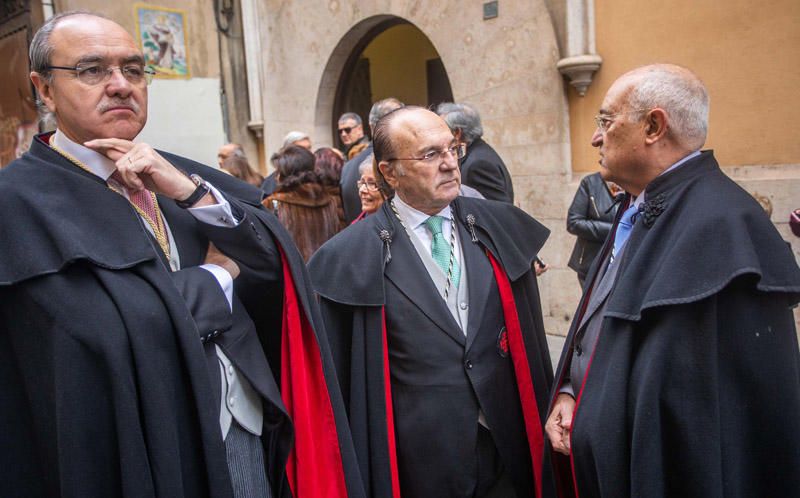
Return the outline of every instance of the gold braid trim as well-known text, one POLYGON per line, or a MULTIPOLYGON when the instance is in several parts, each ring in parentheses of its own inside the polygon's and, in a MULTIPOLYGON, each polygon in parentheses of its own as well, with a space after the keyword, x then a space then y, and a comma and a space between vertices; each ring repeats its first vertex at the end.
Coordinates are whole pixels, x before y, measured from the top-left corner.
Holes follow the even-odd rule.
MULTIPOLYGON (((166 229, 156 195, 152 191, 147 191, 152 199, 157 216, 157 220, 154 220, 138 206, 128 199, 129 204, 133 207, 140 217, 146 221, 151 228, 162 251, 168 260, 170 260, 170 248, 166 229)), ((94 175, 92 171, 78 159, 54 145, 49 143, 51 148, 75 165, 87 172, 94 175)), ((123 193, 114 188, 106 182, 107 187, 111 190, 124 197, 123 193)))

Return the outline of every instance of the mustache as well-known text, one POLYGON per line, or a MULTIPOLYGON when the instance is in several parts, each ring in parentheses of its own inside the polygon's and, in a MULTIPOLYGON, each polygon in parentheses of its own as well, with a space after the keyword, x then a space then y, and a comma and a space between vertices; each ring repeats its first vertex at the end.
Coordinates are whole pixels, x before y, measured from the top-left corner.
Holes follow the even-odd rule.
POLYGON ((123 98, 111 98, 98 103, 97 110, 102 113, 114 108, 124 107, 132 110, 133 112, 138 114, 140 110, 140 105, 131 98, 121 99, 123 98))

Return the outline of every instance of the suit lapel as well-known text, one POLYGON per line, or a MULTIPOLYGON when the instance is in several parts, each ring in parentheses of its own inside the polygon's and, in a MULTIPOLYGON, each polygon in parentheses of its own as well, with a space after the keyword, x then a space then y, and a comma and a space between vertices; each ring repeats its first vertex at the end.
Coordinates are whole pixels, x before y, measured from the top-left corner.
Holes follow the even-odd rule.
POLYGON ((389 220, 394 226, 395 237, 391 247, 392 259, 385 267, 385 276, 436 325, 460 344, 465 345, 465 339, 464 335, 448 310, 446 304, 437 291, 421 260, 404 229, 397 220, 389 220))
POLYGON ((605 268, 600 267, 603 272, 600 276, 600 280, 597 284, 591 295, 587 308, 581 320, 578 330, 585 326, 589 320, 597 311, 602 305, 607 298, 611 291, 617 275, 617 270, 620 265, 620 261, 616 261, 612 266, 607 260, 602 263, 605 268))
POLYGON ((480 244, 471 242, 471 236, 459 220, 456 224, 459 234, 463 257, 462 267, 467 269, 466 273, 468 282, 469 297, 469 314, 466 350, 470 348, 475 339, 481 324, 491 284, 491 273, 488 260, 480 244))

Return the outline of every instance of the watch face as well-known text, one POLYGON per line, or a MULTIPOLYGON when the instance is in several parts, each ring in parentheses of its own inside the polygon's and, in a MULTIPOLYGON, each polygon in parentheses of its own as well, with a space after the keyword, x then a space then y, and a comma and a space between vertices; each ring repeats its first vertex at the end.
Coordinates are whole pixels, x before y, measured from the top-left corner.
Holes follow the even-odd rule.
POLYGON ((192 174, 191 173, 190 178, 195 184, 195 185, 199 186, 205 183, 203 179, 203 178, 196 174, 192 174))

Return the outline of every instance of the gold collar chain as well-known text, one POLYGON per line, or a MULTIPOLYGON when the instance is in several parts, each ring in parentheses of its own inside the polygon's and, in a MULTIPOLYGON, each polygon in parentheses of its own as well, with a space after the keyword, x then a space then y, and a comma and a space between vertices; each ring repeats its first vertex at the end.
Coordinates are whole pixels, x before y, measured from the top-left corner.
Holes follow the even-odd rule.
MULTIPOLYGON (((138 206, 128 199, 129 204, 132 206, 142 219, 144 219, 151 228, 160 247, 169 262, 171 256, 169 242, 166 229, 163 218, 156 196, 152 191, 147 192, 151 196, 156 214, 156 220, 154 220, 138 206)), ((96 176, 89 168, 76 158, 53 144, 48 144, 51 148, 75 165, 87 172, 96 176)), ((116 189, 106 182, 107 187, 111 190, 124 197, 123 193, 116 189)))

